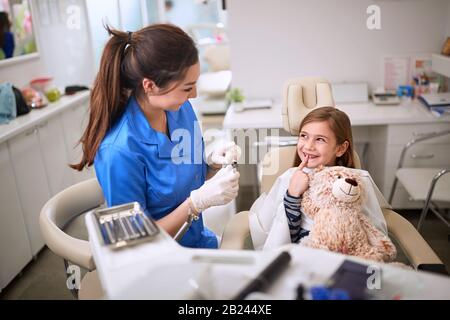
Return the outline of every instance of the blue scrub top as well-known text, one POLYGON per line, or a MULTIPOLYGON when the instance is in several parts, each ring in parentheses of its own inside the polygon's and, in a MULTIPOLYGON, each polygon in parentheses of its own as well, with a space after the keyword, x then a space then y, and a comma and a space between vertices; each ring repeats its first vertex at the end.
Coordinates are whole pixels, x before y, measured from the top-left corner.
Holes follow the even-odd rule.
POLYGON ((4 35, 4 44, 2 49, 3 49, 5 56, 5 58, 10 58, 13 56, 15 47, 14 36, 12 32, 5 32, 4 35))
MULTIPOLYGON (((166 111, 170 139, 166 134, 156 131, 150 126, 135 97, 131 97, 127 103, 125 112, 116 122, 106 135, 97 152, 94 163, 97 178, 101 186, 108 206, 112 206, 135 201, 139 202, 146 214, 156 220, 160 219, 170 213, 189 197, 191 191, 197 189, 204 184, 207 170, 207 166, 204 160, 204 144, 198 121, 190 103, 186 101, 178 111, 166 111)), ((201 214, 199 219, 194 221, 180 242, 181 245, 194 248, 218 248, 217 239, 213 232, 204 227, 201 214)))

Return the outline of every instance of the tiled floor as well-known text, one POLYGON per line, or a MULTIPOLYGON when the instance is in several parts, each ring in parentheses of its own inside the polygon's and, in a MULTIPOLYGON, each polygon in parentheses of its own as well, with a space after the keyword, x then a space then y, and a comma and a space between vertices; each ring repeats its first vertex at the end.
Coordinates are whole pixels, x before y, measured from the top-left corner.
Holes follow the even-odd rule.
MULTIPOLYGON (((0 299, 73 299, 72 294, 67 290, 63 263, 62 259, 53 254, 49 249, 45 248, 39 254, 36 260, 31 262, 23 271, 21 276, 16 277, 0 294, 0 299)), ((423 229, 423 233, 424 237, 437 254, 446 265, 450 272, 450 243, 448 238, 450 231, 442 222, 430 214, 425 223, 423 229)), ((237 201, 237 211, 248 210, 253 202, 254 197, 252 188, 241 187, 237 201)), ((69 228, 68 233, 83 239, 87 239, 83 217, 79 217, 69 228)), ((401 214, 416 225, 419 211, 402 211, 401 214)), ((399 261, 406 262, 404 255, 400 252, 398 258, 399 261)))

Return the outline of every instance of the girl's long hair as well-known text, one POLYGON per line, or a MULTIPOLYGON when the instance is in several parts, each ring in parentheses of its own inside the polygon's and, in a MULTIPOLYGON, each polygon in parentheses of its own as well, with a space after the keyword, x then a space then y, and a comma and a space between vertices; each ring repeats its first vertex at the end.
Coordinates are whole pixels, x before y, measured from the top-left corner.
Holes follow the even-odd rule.
MULTIPOLYGON (((349 145, 346 152, 340 157, 336 158, 336 165, 343 166, 351 168, 355 168, 355 162, 353 153, 354 149, 351 126, 351 123, 346 113, 334 107, 320 107, 313 110, 307 114, 300 124, 300 132, 305 125, 312 122, 320 122, 327 121, 329 124, 331 129, 335 134, 338 146, 342 144, 346 141, 348 141, 349 145)), ((299 165, 301 161, 298 153, 296 153, 295 166, 299 165)))
POLYGON ((174 88, 173 84, 183 79, 189 67, 198 62, 198 51, 192 39, 182 30, 174 25, 166 24, 154 24, 135 32, 123 32, 104 26, 111 37, 106 44, 101 58, 99 70, 94 83, 90 98, 89 117, 88 124, 79 142, 82 146, 83 154, 80 163, 70 165, 70 167, 80 171, 84 168, 92 165, 97 151, 103 139, 109 130, 125 111, 126 102, 131 95, 139 96, 143 94, 142 81, 146 77, 154 82, 161 89, 174 88))

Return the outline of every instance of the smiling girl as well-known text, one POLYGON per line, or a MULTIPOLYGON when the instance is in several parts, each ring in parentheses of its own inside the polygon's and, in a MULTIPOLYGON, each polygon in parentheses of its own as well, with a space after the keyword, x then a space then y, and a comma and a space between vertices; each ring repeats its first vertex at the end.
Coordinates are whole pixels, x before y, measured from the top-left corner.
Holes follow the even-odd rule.
MULTIPOLYGON (((300 132, 297 147, 297 155, 301 163, 293 173, 290 179, 288 188, 283 199, 284 207, 289 227, 290 237, 292 243, 298 243, 304 237, 308 235, 313 223, 307 216, 302 214, 301 204, 302 196, 309 186, 308 172, 320 166, 344 166, 350 168, 355 168, 355 160, 353 154, 353 141, 350 121, 347 115, 343 112, 333 107, 322 107, 313 110, 304 118, 300 125, 300 132)), ((375 212, 381 222, 382 230, 385 231, 385 222, 376 205, 370 205, 370 207, 366 204, 367 213, 372 216, 375 212)))

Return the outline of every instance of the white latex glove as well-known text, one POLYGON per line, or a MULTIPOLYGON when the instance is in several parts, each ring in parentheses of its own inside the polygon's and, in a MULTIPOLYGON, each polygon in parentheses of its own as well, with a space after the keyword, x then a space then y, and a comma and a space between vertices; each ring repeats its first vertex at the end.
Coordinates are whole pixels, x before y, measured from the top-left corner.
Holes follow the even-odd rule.
POLYGON ((235 199, 238 193, 239 185, 238 185, 240 174, 230 166, 228 166, 219 170, 212 178, 208 180, 198 189, 191 191, 190 198, 197 212, 201 212, 212 206, 224 205, 235 199))
POLYGON ((241 155, 241 151, 240 147, 236 145, 234 141, 231 141, 220 145, 213 150, 208 156, 206 160, 207 164, 211 167, 218 169, 222 167, 222 165, 226 165, 230 164, 234 161, 238 161, 241 155))

